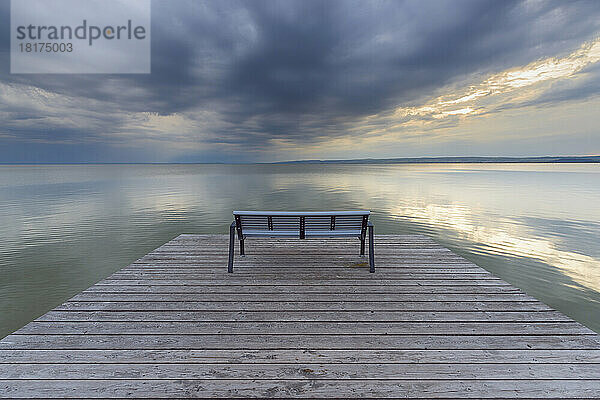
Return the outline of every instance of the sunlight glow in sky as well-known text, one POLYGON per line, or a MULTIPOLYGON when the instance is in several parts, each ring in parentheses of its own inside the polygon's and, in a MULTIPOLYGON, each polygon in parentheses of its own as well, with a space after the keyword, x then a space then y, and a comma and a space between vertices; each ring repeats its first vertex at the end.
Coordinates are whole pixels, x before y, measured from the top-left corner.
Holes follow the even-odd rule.
POLYGON ((405 124, 412 120, 420 120, 424 122, 430 122, 452 116, 473 116, 491 112, 501 104, 510 102, 517 99, 542 97, 545 88, 535 87, 537 85, 563 79, 568 79, 590 65, 600 61, 600 37, 592 42, 586 43, 577 50, 562 58, 547 58, 533 62, 525 66, 508 70, 491 76, 480 83, 463 88, 455 89, 449 94, 442 95, 419 107, 398 107, 392 115, 399 120, 401 124, 405 124))

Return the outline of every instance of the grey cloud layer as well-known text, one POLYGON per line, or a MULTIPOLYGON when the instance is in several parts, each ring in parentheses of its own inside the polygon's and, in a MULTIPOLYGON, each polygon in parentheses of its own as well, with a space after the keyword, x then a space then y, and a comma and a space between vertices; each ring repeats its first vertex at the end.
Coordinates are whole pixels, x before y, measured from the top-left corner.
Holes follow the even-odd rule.
MULTIPOLYGON (((167 115, 182 113, 193 120, 200 110, 212 113, 210 121, 201 123, 205 142, 230 146, 234 152, 243 147, 257 153, 270 147, 274 140, 308 143, 348 134, 347 127, 360 118, 396 107, 417 104, 443 86, 464 81, 474 74, 487 74, 572 50, 599 32, 600 2, 470 1, 311 1, 153 1, 152 6, 152 74, 147 76, 9 75, 8 40, 9 9, 5 0, 0 5, 2 27, 0 83, 17 86, 28 85, 71 98, 74 103, 63 106, 79 115, 84 126, 75 123, 62 127, 59 118, 42 121, 48 127, 22 121, 40 116, 13 102, 0 104, 4 122, 0 128, 0 141, 9 141, 12 149, 19 141, 62 142, 77 138, 89 148, 95 141, 100 146, 124 141, 120 135, 128 114, 146 112, 167 115)), ((566 88, 556 94, 558 100, 565 96, 574 97, 589 91, 566 88)), ((61 113, 59 107, 47 113, 61 113)), ((0 149, 0 161, 7 156, 0 149)))

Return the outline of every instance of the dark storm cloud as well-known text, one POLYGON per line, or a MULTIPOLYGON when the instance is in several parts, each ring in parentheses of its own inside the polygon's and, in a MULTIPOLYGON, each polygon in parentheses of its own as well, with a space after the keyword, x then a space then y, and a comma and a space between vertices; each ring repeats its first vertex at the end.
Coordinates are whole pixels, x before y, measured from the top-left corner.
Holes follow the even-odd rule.
POLYGON ((93 115, 85 115, 86 126, 68 126, 62 134, 59 125, 48 130, 36 125, 19 126, 22 118, 37 118, 12 103, 3 110, 10 120, 3 122, 2 130, 21 139, 71 140, 77 130, 81 140, 119 142, 118 133, 126 123, 126 113, 150 112, 165 115, 184 113, 192 118, 198 110, 211 111, 219 121, 218 125, 203 124, 201 128, 209 134, 204 142, 237 145, 256 150, 268 148, 274 138, 306 143, 348 134, 346 126, 359 118, 396 107, 417 104, 443 86, 463 81, 474 74, 487 74, 570 51, 595 35, 600 27, 600 1, 561 2, 473 1, 336 1, 332 0, 262 1, 152 1, 152 75, 9 75, 9 13, 8 0, 0 3, 1 38, 0 42, 1 60, 0 83, 38 87, 53 93, 79 99, 83 107, 98 107, 93 115))

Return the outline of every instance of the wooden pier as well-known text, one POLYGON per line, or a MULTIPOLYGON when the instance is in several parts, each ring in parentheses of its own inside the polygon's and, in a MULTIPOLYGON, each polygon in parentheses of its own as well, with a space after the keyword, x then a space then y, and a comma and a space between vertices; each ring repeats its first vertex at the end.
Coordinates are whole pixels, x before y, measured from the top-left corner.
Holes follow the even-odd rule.
POLYGON ((224 235, 181 235, 78 295, 0 341, 0 398, 32 397, 87 398, 100 397, 216 397, 467 398, 600 398, 600 338, 597 334, 423 236, 393 235, 376 237, 376 274, 368 274, 368 260, 358 257, 358 240, 247 240, 246 258, 236 257, 235 273, 226 274, 228 237, 224 235))

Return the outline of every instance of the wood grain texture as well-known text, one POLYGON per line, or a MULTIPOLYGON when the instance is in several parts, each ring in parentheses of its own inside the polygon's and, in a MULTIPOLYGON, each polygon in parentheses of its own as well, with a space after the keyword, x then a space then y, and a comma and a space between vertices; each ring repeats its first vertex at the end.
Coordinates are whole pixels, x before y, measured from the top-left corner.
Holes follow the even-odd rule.
POLYGON ((368 274, 368 260, 357 255, 359 242, 346 239, 296 240, 291 239, 247 240, 245 258, 236 255, 234 274, 226 274, 228 237, 221 235, 180 235, 1 340, 0 345, 0 398, 244 397, 399 398, 600 398, 600 335, 423 236, 405 235, 376 236, 377 272, 368 274))
POLYGON ((37 322, 44 322, 61 321, 65 322, 108 321, 120 322, 125 321, 145 321, 149 322, 172 321, 343 321, 366 322, 509 322, 529 323, 544 322, 571 322, 570 318, 557 311, 392 311, 271 311, 220 311, 210 310, 208 311, 64 311, 51 311, 37 319, 37 322))
POLYGON ((600 399, 600 390, 597 380, 542 380, 536 379, 504 380, 457 379, 447 380, 366 380, 358 377, 351 380, 316 380, 309 378, 294 380, 249 380, 241 378, 234 380, 189 380, 185 379, 167 380, 110 380, 36 380, 32 381, 0 380, 0 398, 30 398, 34 397, 57 398, 81 398, 85 396, 104 398, 163 398, 167 397, 186 398, 237 398, 244 397, 277 398, 367 398, 438 399, 460 398, 481 399, 488 398, 499 399, 514 398, 529 399, 535 398, 570 399, 600 399))
POLYGON ((120 363, 76 363, 58 364, 54 363, 24 364, 0 364, 0 374, 7 379, 43 379, 47 380, 68 379, 119 379, 136 380, 159 379, 191 379, 198 380, 237 379, 241 377, 248 379, 275 380, 330 379, 349 380, 358 378, 381 380, 396 379, 413 380, 478 379, 484 372, 489 378, 511 380, 515 376, 526 376, 530 379, 546 379, 596 380, 600 379, 600 368, 595 364, 505 364, 501 363, 475 364, 438 363, 434 364, 412 363, 353 364, 331 363, 281 363, 227 364, 206 362, 201 364, 167 363, 124 364, 120 363))
POLYGON ((446 350, 350 349, 337 350, 333 349, 318 350, 310 349, 300 350, 296 349, 222 350, 208 349, 164 350, 156 349, 144 350, 130 349, 120 350, 116 349, 104 350, 59 350, 55 349, 33 350, 0 350, 0 364, 46 364, 49 360, 55 363, 81 364, 93 362, 97 364, 109 363, 134 364, 176 363, 193 364, 287 364, 292 361, 299 363, 374 364, 386 363, 397 364, 430 364, 445 363, 457 365, 464 364, 563 364, 568 365, 591 364, 600 364, 600 349, 575 350, 571 349, 533 350, 468 350, 462 349, 446 350))

